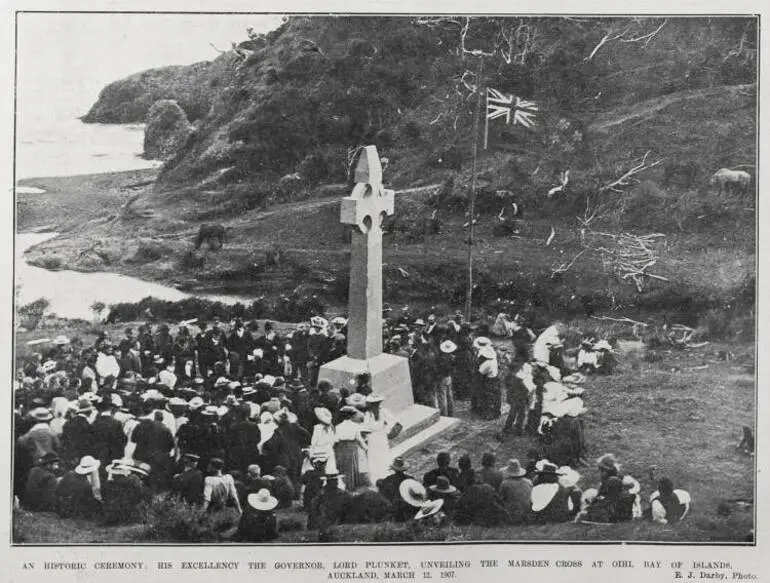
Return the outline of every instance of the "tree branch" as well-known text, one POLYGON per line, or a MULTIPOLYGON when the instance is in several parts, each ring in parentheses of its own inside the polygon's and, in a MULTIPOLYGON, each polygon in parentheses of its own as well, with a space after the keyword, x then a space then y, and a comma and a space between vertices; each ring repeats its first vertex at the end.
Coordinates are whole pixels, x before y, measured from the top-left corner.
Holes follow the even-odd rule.
POLYGON ((633 176, 643 171, 647 170, 660 164, 664 160, 662 159, 650 164, 647 164, 647 158, 651 151, 647 151, 640 162, 633 167, 619 178, 612 182, 600 188, 598 192, 601 193, 609 191, 620 193, 623 190, 619 187, 627 187, 632 181, 637 182, 639 181, 633 176))

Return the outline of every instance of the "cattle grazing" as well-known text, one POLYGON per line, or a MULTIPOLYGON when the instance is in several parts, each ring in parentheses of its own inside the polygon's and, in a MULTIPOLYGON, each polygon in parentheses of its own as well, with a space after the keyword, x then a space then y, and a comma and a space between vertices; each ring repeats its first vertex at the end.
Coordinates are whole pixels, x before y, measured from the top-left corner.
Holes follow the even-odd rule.
POLYGON ((223 247, 226 237, 226 228, 220 224, 205 224, 200 226, 198 234, 195 243, 195 249, 198 250, 204 242, 207 242, 210 250, 217 250, 223 247))
POLYGON ((751 184, 751 175, 747 172, 740 170, 734 170, 723 168, 714 173, 709 182, 709 186, 718 188, 718 194, 744 194, 748 192, 751 184))

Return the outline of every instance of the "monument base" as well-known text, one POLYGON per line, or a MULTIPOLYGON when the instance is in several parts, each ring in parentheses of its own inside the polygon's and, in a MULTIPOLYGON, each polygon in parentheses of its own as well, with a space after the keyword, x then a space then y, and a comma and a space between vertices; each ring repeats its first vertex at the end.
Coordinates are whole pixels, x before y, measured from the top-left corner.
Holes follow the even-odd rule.
POLYGON ((404 442, 440 420, 439 410, 428 407, 414 404, 408 360, 402 357, 384 353, 366 360, 356 359, 346 356, 341 357, 322 366, 319 372, 318 381, 325 380, 338 388, 355 386, 356 376, 367 371, 371 376, 371 386, 373 391, 385 397, 383 406, 393 414, 402 426, 402 431, 395 439, 391 440, 391 446, 404 442))

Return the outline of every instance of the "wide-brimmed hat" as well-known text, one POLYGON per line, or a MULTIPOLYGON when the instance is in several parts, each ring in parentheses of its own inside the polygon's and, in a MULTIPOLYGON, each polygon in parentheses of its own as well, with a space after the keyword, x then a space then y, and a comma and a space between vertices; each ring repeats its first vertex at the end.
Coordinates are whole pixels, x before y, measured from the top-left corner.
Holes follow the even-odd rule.
POLYGON ((386 398, 382 395, 377 393, 372 392, 374 393, 371 393, 365 397, 365 401, 368 403, 379 403, 383 402, 386 398))
POLYGON ((204 400, 199 396, 196 396, 191 399, 188 404, 190 410, 197 410, 203 407, 205 404, 204 400))
POLYGON ((366 406, 366 397, 359 393, 353 393, 345 401, 347 405, 355 407, 360 409, 366 406))
POLYGON ((440 511, 444 504, 444 498, 440 498, 435 500, 429 501, 424 503, 416 514, 414 518, 415 520, 419 520, 435 514, 440 511))
POLYGON ((494 359, 498 356, 492 346, 484 346, 479 349, 478 355, 483 358, 490 359, 494 359))
POLYGON ((402 499, 410 505, 418 508, 422 507, 424 503, 428 501, 426 488, 419 482, 413 479, 407 479, 402 481, 399 487, 399 493, 402 499))
POLYGON ((323 407, 314 407, 314 413, 317 418, 321 422, 326 425, 331 425, 332 421, 332 414, 327 408, 323 407))
POLYGON ((332 324, 336 326, 345 326, 347 323, 347 319, 341 316, 340 316, 333 318, 331 321, 332 324))
POLYGON ((276 377, 272 375, 265 375, 260 381, 260 383, 268 384, 271 388, 272 387, 274 386, 276 381, 276 377))
POLYGON ((180 409, 186 408, 189 406, 187 401, 186 401, 180 397, 174 397, 168 400, 167 406, 171 409, 173 408, 180 409))
POLYGON ((438 476, 435 484, 430 486, 429 489, 431 491, 438 494, 450 494, 456 492, 457 488, 450 483, 449 479, 445 476, 438 476))
POLYGON ((203 409, 201 413, 202 415, 211 416, 218 416, 219 412, 219 408, 217 406, 213 405, 208 405, 203 408, 203 409))
POLYGON ((403 458, 401 457, 395 457, 391 465, 390 469, 394 471, 404 471, 407 466, 403 458))
POLYGON ((396 334, 397 335, 393 335, 388 341, 390 343, 396 344, 400 344, 402 340, 400 335, 396 334))
POLYGON ((598 458, 596 461, 598 468, 610 471, 617 471, 620 469, 620 465, 614 455, 610 453, 607 453, 598 458))
POLYGON ((426 325, 424 320, 421 318, 419 318, 415 320, 413 324, 416 326, 424 326, 426 325))
POLYGON ((455 343, 450 340, 446 340, 440 344, 439 349, 442 353, 450 354, 456 351, 457 347, 455 343))
POLYGON ((37 465, 44 465, 60 461, 58 455, 52 452, 47 452, 38 460, 37 465))
POLYGON ((478 337, 474 339, 473 344, 474 348, 479 349, 486 346, 491 346, 492 343, 490 339, 486 337, 478 337))
POLYGON ((57 362, 53 360, 48 360, 42 364, 42 370, 47 373, 55 370, 57 366, 57 362))
POLYGON ((150 389, 141 394, 141 399, 144 401, 164 401, 168 400, 166 396, 157 389, 150 389))
POLYGON ((571 488, 576 486, 581 477, 580 473, 568 466, 560 466, 557 471, 560 476, 559 479, 559 483, 562 487, 567 488, 571 488))
POLYGON ((272 412, 267 411, 263 411, 265 412, 262 412, 259 418, 259 422, 262 424, 268 424, 273 422, 274 421, 272 412))
POLYGON ((540 475, 552 475, 559 476, 562 474, 558 472, 558 468, 556 465, 549 462, 545 462, 539 467, 541 468, 536 469, 536 473, 540 475))
POLYGON ((58 335, 52 342, 56 345, 65 345, 70 343, 70 341, 66 336, 62 335, 58 335))
POLYGON ((511 459, 506 469, 507 475, 511 477, 522 477, 526 475, 526 471, 520 464, 519 459, 511 459))
POLYGON ((44 422, 49 421, 53 419, 53 415, 51 411, 47 408, 43 407, 37 407, 30 412, 29 415, 33 420, 40 422, 44 422))
POLYGON ((273 497, 268 489, 262 488, 256 493, 252 493, 247 496, 247 503, 254 509, 262 511, 269 511, 275 509, 278 504, 277 498, 273 497))
POLYGON ((184 453, 182 456, 183 461, 191 461, 196 462, 196 463, 200 461, 200 456, 196 454, 187 452, 189 453, 184 453))
POLYGON ((593 345, 593 349, 598 351, 599 350, 611 351, 613 350, 611 345, 610 344, 607 340, 601 340, 599 341, 593 345))
POLYGON ((80 398, 77 403, 77 413, 87 413, 93 410, 93 406, 91 401, 87 398, 80 398))
POLYGON ((100 467, 101 462, 91 456, 84 456, 80 461, 79 465, 75 469, 74 471, 79 474, 84 475, 92 472, 100 467))
POLYGON ((156 364, 163 364, 164 362, 164 358, 160 355, 155 355, 153 358, 153 363, 156 364))

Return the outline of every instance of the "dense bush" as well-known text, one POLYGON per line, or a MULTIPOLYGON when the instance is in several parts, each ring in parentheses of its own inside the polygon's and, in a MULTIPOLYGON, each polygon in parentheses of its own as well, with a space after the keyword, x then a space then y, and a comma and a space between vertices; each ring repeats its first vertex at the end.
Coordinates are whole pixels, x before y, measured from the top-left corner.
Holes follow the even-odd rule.
POLYGON ((191 505, 172 495, 162 495, 154 498, 147 508, 146 517, 147 528, 144 534, 145 539, 153 541, 194 543, 215 542, 222 540, 222 533, 238 524, 235 513, 224 512, 218 513, 205 513, 200 507, 191 505))
POLYGON ((298 322, 307 320, 314 315, 324 315, 325 307, 317 296, 281 295, 273 302, 262 297, 258 298, 249 305, 238 303, 231 305, 193 297, 177 301, 165 301, 150 296, 135 303, 119 303, 111 305, 107 323, 143 320, 147 318, 147 310, 157 319, 169 321, 179 321, 200 318, 210 320, 215 316, 227 321, 237 317, 248 319, 259 319, 267 317, 286 322, 298 322))

